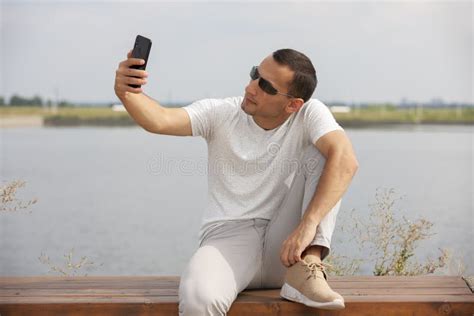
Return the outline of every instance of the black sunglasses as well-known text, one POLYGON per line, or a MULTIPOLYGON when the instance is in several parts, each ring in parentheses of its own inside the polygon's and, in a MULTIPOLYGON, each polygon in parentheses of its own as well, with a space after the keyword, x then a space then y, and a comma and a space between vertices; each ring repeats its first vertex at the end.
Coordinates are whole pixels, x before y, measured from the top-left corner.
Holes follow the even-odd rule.
POLYGON ((253 66, 250 72, 250 76, 252 80, 256 80, 259 79, 258 84, 261 89, 265 92, 271 95, 278 95, 276 94, 284 95, 288 97, 294 98, 294 96, 287 94, 279 92, 277 89, 272 86, 270 82, 261 77, 258 71, 258 66, 253 66))

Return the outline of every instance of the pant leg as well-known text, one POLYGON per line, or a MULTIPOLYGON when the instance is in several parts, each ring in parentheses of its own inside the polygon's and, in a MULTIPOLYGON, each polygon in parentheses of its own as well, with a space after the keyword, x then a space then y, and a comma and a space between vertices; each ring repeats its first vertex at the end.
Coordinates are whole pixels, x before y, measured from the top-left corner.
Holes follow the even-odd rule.
POLYGON ((263 241, 266 227, 269 221, 265 219, 249 219, 251 220, 228 221, 222 222, 206 231, 202 241, 182 274, 179 287, 179 316, 208 316, 226 315, 238 293, 245 289, 254 276, 257 270, 261 267, 262 261, 263 241))
MULTIPOLYGON (((306 152, 304 166, 305 184, 304 195, 301 212, 302 217, 314 194, 324 167, 326 160, 322 154, 317 150, 315 146, 311 146, 306 152)), ((318 245, 323 247, 321 255, 322 260, 328 256, 330 252, 330 245, 332 237, 336 224, 336 220, 341 204, 342 199, 340 199, 318 225, 315 237, 309 245, 318 245)))
MULTIPOLYGON (((267 226, 267 230, 264 241, 263 258, 262 268, 251 282, 249 288, 278 288, 283 285, 286 268, 281 262, 280 257, 280 251, 283 243, 298 225, 305 210, 312 198, 314 194, 326 161, 324 157, 314 146, 309 146, 303 156, 299 169, 295 173, 286 197, 267 226)), ((341 201, 338 201, 331 211, 324 217, 319 225, 314 239, 310 245, 318 245, 323 246, 321 259, 323 259, 330 253, 330 243, 335 226, 336 217, 340 207, 341 201)))

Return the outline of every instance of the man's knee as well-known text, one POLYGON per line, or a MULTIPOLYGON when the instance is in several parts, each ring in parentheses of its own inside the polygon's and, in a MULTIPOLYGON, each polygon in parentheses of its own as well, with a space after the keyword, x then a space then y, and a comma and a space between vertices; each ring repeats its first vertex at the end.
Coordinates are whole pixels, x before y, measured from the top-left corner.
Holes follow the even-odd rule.
POLYGON ((217 291, 206 286, 200 286, 195 282, 186 282, 180 284, 179 295, 179 316, 203 316, 210 315, 208 316, 226 315, 233 301, 232 299, 225 298, 222 294, 217 292, 217 291))

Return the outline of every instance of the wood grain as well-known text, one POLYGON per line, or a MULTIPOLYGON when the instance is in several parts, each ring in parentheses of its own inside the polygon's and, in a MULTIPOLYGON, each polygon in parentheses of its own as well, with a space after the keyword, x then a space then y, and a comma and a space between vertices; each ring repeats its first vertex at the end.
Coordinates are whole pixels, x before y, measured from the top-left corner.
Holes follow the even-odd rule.
MULTIPOLYGON (((34 277, 0 277, 0 316, 13 316, 32 315, 36 316, 129 315, 143 316, 148 315, 178 315, 178 298, 179 276, 102 276, 68 277, 36 276, 34 277)), ((375 315, 397 316, 402 315, 474 315, 474 295, 462 277, 448 276, 385 277, 365 276, 347 276, 345 277, 330 277, 328 281, 331 287, 345 298, 346 309, 338 311, 329 311, 312 308, 280 298, 278 289, 269 289, 247 290, 240 293, 227 315, 362 315, 366 316, 375 315)))

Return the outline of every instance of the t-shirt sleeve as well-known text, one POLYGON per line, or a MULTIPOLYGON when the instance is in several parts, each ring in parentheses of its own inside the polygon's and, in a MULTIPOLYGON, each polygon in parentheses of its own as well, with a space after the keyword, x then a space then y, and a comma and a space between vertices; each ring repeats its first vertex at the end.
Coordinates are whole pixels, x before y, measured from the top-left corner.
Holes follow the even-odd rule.
POLYGON ((190 118, 192 130, 192 136, 201 136, 207 140, 211 139, 218 125, 222 123, 229 115, 230 109, 228 99, 202 99, 182 108, 187 111, 190 118))
POLYGON ((315 144, 319 138, 328 133, 335 130, 344 130, 337 122, 327 106, 323 103, 317 100, 313 100, 308 104, 305 112, 304 123, 305 130, 310 142, 313 144, 315 144))

